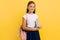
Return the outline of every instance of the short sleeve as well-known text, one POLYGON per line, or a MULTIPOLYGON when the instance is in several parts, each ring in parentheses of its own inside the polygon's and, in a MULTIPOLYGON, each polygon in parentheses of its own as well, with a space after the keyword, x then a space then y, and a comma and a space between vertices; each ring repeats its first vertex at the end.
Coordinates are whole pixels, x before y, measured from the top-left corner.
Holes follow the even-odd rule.
POLYGON ((23 18, 26 19, 26 15, 27 14, 23 15, 23 18))
POLYGON ((38 18, 38 16, 36 15, 37 20, 38 18))

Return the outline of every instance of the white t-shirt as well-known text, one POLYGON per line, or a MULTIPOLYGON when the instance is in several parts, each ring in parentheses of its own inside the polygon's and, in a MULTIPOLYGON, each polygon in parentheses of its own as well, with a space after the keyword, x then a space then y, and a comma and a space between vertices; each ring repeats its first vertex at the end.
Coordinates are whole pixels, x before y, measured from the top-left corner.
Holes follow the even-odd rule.
POLYGON ((27 20, 27 26, 30 27, 34 28, 35 26, 35 22, 38 17, 36 14, 32 13, 31 14, 27 13, 22 17, 27 20))

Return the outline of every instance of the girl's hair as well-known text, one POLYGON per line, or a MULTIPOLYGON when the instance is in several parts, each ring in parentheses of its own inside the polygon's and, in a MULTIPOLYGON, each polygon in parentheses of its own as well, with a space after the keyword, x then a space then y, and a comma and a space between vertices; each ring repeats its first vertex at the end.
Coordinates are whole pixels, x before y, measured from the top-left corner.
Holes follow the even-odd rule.
MULTIPOLYGON (((35 3, 32 1, 29 1, 27 6, 27 8, 32 2, 35 6, 35 3)), ((29 10, 28 11, 28 7, 27 9, 27 13, 26 11, 27 14, 29 10)), ((33 12, 35 15, 35 10, 33 12)))

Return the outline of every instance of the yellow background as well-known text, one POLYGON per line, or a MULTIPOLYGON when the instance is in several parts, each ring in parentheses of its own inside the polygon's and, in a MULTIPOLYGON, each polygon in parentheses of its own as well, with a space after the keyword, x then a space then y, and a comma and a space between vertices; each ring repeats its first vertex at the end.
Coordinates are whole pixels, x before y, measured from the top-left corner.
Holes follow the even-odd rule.
MULTIPOLYGON (((28 4, 29 0, 0 0, 0 40, 20 40, 20 38, 16 35, 18 34, 18 30, 22 22, 22 16, 25 14, 26 10, 27 2, 28 4)), ((42 27, 43 28, 38 31, 40 31, 40 35, 42 40, 60 40, 60 1, 58 0, 33 0, 36 4, 36 12, 39 17, 39 19, 38 19, 42 27)))

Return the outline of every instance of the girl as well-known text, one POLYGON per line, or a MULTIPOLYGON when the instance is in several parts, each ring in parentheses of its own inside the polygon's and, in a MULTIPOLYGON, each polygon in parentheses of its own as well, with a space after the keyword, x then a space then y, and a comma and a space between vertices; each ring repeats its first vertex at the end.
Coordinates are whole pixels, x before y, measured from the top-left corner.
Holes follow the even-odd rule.
POLYGON ((36 10, 35 6, 36 6, 34 2, 33 1, 29 1, 28 5, 27 6, 27 11, 25 15, 24 14, 22 21, 23 19, 22 25, 22 29, 26 31, 26 37, 27 39, 25 40, 40 40, 39 31, 38 31, 40 27, 36 26, 35 23, 38 17, 35 13, 35 8, 36 10))

